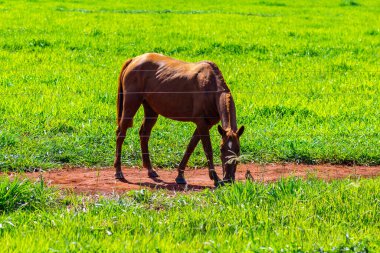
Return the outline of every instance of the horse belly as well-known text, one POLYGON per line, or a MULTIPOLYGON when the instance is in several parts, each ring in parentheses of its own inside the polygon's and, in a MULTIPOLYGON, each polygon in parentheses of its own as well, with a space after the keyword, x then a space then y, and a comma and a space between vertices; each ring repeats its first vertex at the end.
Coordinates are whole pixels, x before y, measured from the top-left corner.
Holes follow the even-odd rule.
POLYGON ((171 94, 169 93, 159 93, 157 94, 152 94, 146 97, 146 101, 152 108, 155 112, 165 117, 181 121, 194 121, 194 112, 195 114, 193 103, 193 97, 188 94, 184 93, 171 94))
POLYGON ((145 78, 144 89, 145 94, 144 99, 152 108, 157 113, 165 117, 181 121, 195 121, 204 115, 203 108, 205 105, 205 95, 200 90, 199 84, 196 78, 191 75, 186 76, 179 73, 172 73, 164 75, 166 77, 157 77, 157 74, 150 73, 148 78, 145 78))

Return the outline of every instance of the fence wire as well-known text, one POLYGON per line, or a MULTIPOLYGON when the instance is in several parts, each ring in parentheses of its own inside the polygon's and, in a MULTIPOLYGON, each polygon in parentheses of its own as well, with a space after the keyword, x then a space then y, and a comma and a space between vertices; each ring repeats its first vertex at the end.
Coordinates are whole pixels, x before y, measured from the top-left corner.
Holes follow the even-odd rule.
MULTIPOLYGON (((116 140, 116 134, 110 135, 109 136, 99 135, 84 136, 69 134, 59 133, 51 137, 50 135, 44 134, 36 136, 21 135, 16 135, 12 138, 20 139, 43 140, 65 139, 76 140, 93 139, 94 142, 116 140)), ((269 132, 261 133, 250 133, 250 138, 254 139, 263 138, 270 138, 272 139, 288 137, 290 139, 297 137, 297 139, 306 137, 321 138, 327 139, 324 133, 300 133, 295 131, 297 130, 288 129, 289 133, 283 133, 269 132)), ((188 137, 184 137, 180 139, 174 130, 171 132, 159 132, 154 133, 154 129, 150 135, 142 135, 143 138, 149 138, 153 140, 153 138, 167 137, 174 136, 178 143, 182 141, 183 142, 190 141, 194 137, 204 137, 209 136, 212 138, 217 137, 221 138, 220 133, 214 134, 211 131, 210 135, 192 135, 193 129, 189 133, 188 137)), ((380 132, 368 133, 341 133, 337 135, 331 136, 330 135, 329 139, 339 139, 347 137, 380 137, 380 132)), ((128 138, 128 142, 132 140, 128 137, 132 137, 137 143, 140 137, 137 131, 128 131, 127 129, 127 134, 122 138, 128 138)), ((54 134, 54 130, 51 132, 47 132, 50 134, 54 134)), ((5 132, 0 131, 0 135, 5 132)), ((245 139, 243 134, 243 137, 240 139, 245 139)))
MULTIPOLYGON (((351 95, 360 96, 380 96, 380 90, 373 90, 369 92, 331 92, 325 93, 312 90, 305 92, 276 92, 266 91, 261 92, 249 91, 245 92, 239 91, 229 91, 233 96, 242 94, 245 95, 282 95, 286 96, 293 95, 322 96, 353 96, 351 95)), ((45 97, 56 96, 81 95, 85 96, 90 91, 82 91, 72 92, 72 94, 62 93, 48 93, 32 91, 30 92, 13 92, 9 93, 5 92, 0 92, 0 96, 38 96, 47 96, 45 97)), ((148 94, 171 94, 176 95, 199 94, 215 94, 224 92, 226 91, 202 91, 180 92, 174 92, 170 91, 162 92, 139 92, 127 91, 125 95, 129 95, 140 94, 144 95, 148 94)), ((117 98, 118 92, 114 93, 91 93, 97 95, 113 97, 117 98)), ((119 94, 124 95, 123 92, 119 94)))

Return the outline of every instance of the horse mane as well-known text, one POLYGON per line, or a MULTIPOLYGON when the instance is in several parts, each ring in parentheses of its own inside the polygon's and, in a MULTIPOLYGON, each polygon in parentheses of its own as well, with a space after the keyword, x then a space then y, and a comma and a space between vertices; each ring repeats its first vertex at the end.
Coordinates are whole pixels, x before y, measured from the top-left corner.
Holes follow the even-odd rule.
POLYGON ((221 72, 217 65, 213 62, 209 61, 206 61, 211 67, 214 73, 217 78, 217 80, 218 92, 219 90, 221 91, 230 92, 230 90, 227 85, 221 72))
POLYGON ((236 118, 236 111, 234 101, 229 88, 228 87, 220 70, 215 63, 208 61, 207 62, 211 67, 214 73, 217 80, 216 81, 218 91, 220 91, 219 105, 220 105, 219 109, 220 111, 219 112, 221 116, 222 124, 226 129, 224 130, 232 131, 230 130, 236 131, 237 129, 236 118))

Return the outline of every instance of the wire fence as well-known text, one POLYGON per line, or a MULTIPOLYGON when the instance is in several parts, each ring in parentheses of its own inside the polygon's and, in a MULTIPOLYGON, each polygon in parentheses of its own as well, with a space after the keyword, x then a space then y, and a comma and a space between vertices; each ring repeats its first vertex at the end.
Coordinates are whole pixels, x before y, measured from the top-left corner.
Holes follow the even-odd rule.
MULTIPOLYGON (((70 122, 93 124, 98 121, 107 122, 115 126, 118 119, 116 115, 108 116, 99 116, 88 118, 80 114, 75 114, 67 116, 62 116, 59 111, 51 112, 42 111, 34 114, 25 113, 23 116, 22 114, 16 115, 2 115, 0 122, 5 124, 11 120, 19 122, 25 120, 37 120, 36 124, 50 124, 48 123, 57 124, 70 124, 70 122)), ((218 120, 221 118, 217 116, 199 116, 167 117, 160 115, 156 117, 144 117, 143 112, 139 112, 133 117, 123 117, 119 119, 133 120, 134 124, 141 124, 143 120, 157 120, 158 122, 162 120, 168 121, 173 120, 172 125, 183 123, 191 123, 199 119, 214 120, 218 120), (178 121, 177 124, 173 122, 178 121)), ((287 119, 297 116, 306 118, 309 117, 316 117, 316 115, 312 114, 305 116, 302 110, 298 115, 297 111, 287 114, 286 111, 282 112, 272 111, 264 113, 260 112, 260 108, 256 111, 252 109, 252 113, 256 112, 255 114, 239 116, 237 124, 244 124, 248 118, 253 122, 255 118, 270 117, 274 120, 287 119)), ((373 113, 368 115, 356 114, 347 114, 343 115, 339 114, 335 115, 328 115, 322 116, 326 121, 344 117, 355 118, 354 124, 358 122, 373 123, 378 123, 380 116, 380 110, 379 113, 373 113)), ((316 126, 320 126, 321 122, 316 125, 316 126)), ((315 128, 311 129, 315 131, 315 128)))
MULTIPOLYGON (((263 91, 257 92, 253 91, 249 92, 235 91, 237 92, 231 91, 232 96, 239 95, 249 95, 272 96, 303 96, 314 97, 318 98, 320 96, 338 97, 339 96, 366 96, 371 97, 380 98, 380 90, 371 90, 367 92, 324 92, 316 91, 294 92, 283 92, 263 91)), ((80 95, 84 97, 90 94, 94 94, 100 96, 112 97, 116 97, 119 93, 95 93, 91 91, 80 91, 68 93, 58 92, 45 92, 32 91, 28 92, 0 92, 0 96, 6 97, 7 96, 11 97, 18 96, 27 96, 29 97, 38 96, 50 98, 53 96, 61 97, 71 95, 80 95)), ((167 94, 177 95, 200 94, 217 94, 223 91, 189 92, 173 92, 169 91, 165 92, 130 92, 126 92, 125 95, 136 95, 167 94)))
MULTIPOLYGON (((357 139, 352 141, 358 141, 358 139, 371 137, 376 137, 380 139, 380 132, 367 133, 369 132, 361 133, 339 133, 332 135, 326 136, 326 133, 322 132, 312 133, 305 133, 306 129, 297 129, 298 131, 287 129, 286 133, 271 132, 257 133, 250 133, 249 139, 258 139, 269 138, 273 140, 277 138, 286 138, 290 140, 299 140, 306 137, 309 138, 329 140, 337 140, 342 141, 342 139, 356 137, 357 139)), ((53 129, 49 134, 33 135, 19 135, 18 133, 14 133, 11 138, 15 139, 46 140, 62 139, 77 140, 75 141, 88 139, 95 142, 104 141, 112 141, 116 140, 116 134, 104 135, 77 135, 70 133, 57 133, 53 129)), ((155 138, 161 140, 169 140, 171 136, 176 139, 176 143, 186 142, 195 137, 205 137, 209 136, 212 138, 217 137, 222 138, 219 133, 207 135, 192 135, 192 130, 187 133, 188 136, 180 138, 175 130, 168 132, 158 132, 147 135, 142 135, 143 138, 155 138)), ((127 130, 127 134, 120 137, 127 138, 130 142, 132 138, 138 143, 140 136, 136 130, 132 131, 127 130)), ((246 139, 244 135, 243 135, 242 139, 246 139)), ((2 135, 2 131, 0 131, 0 136, 2 135)))
MULTIPOLYGON (((302 80, 310 83, 333 82, 351 83, 364 82, 379 82, 380 76, 380 64, 377 70, 364 70, 344 69, 340 69, 330 70, 325 69, 321 70, 299 69, 277 69, 269 70, 261 69, 257 66, 252 66, 251 68, 242 70, 231 67, 231 71, 225 71, 224 79, 227 84, 233 84, 243 81, 252 85, 253 83, 269 84, 285 82, 294 84, 298 83, 302 80)), ((0 69, 1 78, 0 83, 5 88, 11 88, 17 85, 22 87, 27 83, 33 83, 34 85, 49 86, 55 86, 61 84, 67 83, 71 85, 73 81, 77 83, 88 83, 90 80, 93 84, 95 78, 87 68, 79 67, 70 68, 68 65, 65 69, 61 69, 62 65, 52 66, 42 69, 38 64, 35 70, 32 66, 21 66, 15 69, 5 68, 0 69)), ((100 77, 95 82, 106 82, 109 84, 116 84, 118 76, 120 72, 120 68, 114 69, 97 67, 97 72, 102 71, 106 72, 100 77)), ((131 72, 140 73, 160 73, 156 70, 131 70, 131 72)))

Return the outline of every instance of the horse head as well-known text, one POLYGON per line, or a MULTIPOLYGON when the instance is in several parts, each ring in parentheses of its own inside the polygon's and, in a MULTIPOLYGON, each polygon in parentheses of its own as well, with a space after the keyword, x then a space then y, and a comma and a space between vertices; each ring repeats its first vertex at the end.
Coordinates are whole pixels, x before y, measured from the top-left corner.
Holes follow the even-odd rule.
POLYGON ((223 181, 232 182, 235 180, 236 167, 238 163, 238 159, 240 155, 240 146, 239 137, 243 134, 244 130, 244 126, 240 127, 238 131, 234 131, 230 128, 224 129, 218 124, 218 130, 222 137, 221 146, 220 146, 222 166, 223 168, 223 181))

